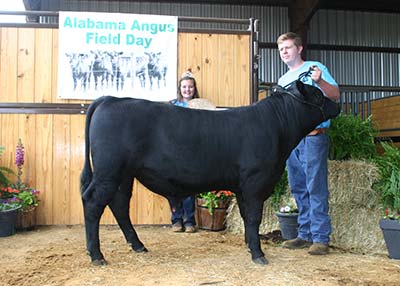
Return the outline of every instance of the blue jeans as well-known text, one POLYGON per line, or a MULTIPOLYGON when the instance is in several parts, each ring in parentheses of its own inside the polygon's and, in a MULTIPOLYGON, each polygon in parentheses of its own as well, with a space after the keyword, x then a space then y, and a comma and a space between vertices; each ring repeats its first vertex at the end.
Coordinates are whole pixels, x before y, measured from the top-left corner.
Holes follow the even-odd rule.
POLYGON ((291 153, 287 161, 288 178, 291 192, 296 201, 299 211, 298 222, 299 226, 298 231, 298 238, 313 242, 328 244, 331 231, 331 221, 328 212, 329 210, 328 171, 327 161, 329 149, 329 137, 325 133, 313 136, 307 136, 301 140, 297 147, 291 153))
POLYGON ((175 212, 172 212, 171 219, 172 224, 179 222, 184 226, 194 226, 196 225, 195 218, 195 197, 193 196, 189 196, 185 198, 184 198, 182 202, 179 207, 177 207, 175 212))

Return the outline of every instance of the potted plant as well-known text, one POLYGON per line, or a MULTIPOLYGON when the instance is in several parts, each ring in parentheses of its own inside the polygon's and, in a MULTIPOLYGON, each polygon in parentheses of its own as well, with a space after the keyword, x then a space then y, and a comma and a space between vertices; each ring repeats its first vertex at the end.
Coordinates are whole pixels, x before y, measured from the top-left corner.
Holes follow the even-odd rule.
POLYGON ((225 190, 216 190, 214 191, 206 192, 202 193, 197 196, 197 219, 199 228, 203 229, 217 231, 225 229, 225 222, 226 212, 228 207, 231 200, 234 195, 231 191, 225 190))
POLYGON ((10 236, 14 234, 16 230, 17 213, 21 206, 19 199, 18 200, 17 195, 13 189, 6 187, 1 187, 0 190, 0 237, 10 236))
POLYGON ((25 156, 24 147, 20 138, 16 147, 15 164, 17 167, 17 174, 16 183, 10 186, 18 190, 18 197, 21 203, 21 208, 18 212, 17 221, 17 229, 22 230, 28 230, 33 228, 36 224, 36 209, 38 205, 39 199, 39 191, 35 188, 31 187, 26 183, 22 181, 22 171, 24 163, 24 158, 25 156))
POLYGON ((284 204, 280 207, 278 211, 275 213, 278 219, 280 227, 282 238, 286 240, 293 239, 297 237, 298 223, 297 221, 298 217, 298 209, 295 201, 293 197, 290 197, 286 200, 284 200, 284 204))
MULTIPOLYGON (((7 188, 9 181, 7 175, 13 173, 11 169, 4 167, 0 167, 0 237, 8 236, 14 234, 15 230, 17 211, 21 206, 19 201, 16 196, 14 190, 7 188)), ((0 146, 0 155, 2 155, 4 151, 4 147, 0 146)))
POLYGON ((400 259, 400 178, 400 149, 393 145, 383 142, 381 144, 384 151, 383 155, 377 157, 376 162, 379 168, 380 178, 376 186, 380 199, 381 204, 383 211, 383 217, 379 222, 385 241, 389 253, 389 257, 395 259, 400 259))

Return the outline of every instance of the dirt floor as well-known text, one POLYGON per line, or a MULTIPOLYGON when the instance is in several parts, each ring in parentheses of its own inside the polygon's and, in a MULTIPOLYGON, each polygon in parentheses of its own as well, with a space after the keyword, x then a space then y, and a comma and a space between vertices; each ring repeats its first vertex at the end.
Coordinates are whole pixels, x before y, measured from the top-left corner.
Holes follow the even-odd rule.
POLYGON ((84 228, 80 226, 73 227, 41 227, 31 231, 18 233, 9 237, 0 238, 0 285, 41 285, 74 285, 78 286, 91 285, 175 285, 215 285, 219 286, 238 285, 400 285, 400 260, 393 260, 381 255, 371 256, 347 253, 333 248, 328 256, 309 256, 306 250, 287 250, 270 240, 263 240, 262 246, 269 263, 265 267, 252 263, 243 241, 243 236, 220 232, 199 231, 193 234, 179 233, 172 233, 169 227, 155 226, 140 226, 136 227, 139 236, 150 252, 139 254, 132 252, 124 240, 118 226, 102 226, 100 231, 103 252, 109 264, 105 266, 92 266, 85 252, 84 228))

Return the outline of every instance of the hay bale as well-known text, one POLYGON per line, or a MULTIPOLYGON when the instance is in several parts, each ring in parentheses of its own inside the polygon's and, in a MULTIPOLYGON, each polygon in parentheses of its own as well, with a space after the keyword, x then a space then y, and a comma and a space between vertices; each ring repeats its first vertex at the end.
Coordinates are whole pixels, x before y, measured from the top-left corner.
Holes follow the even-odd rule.
POLYGON ((376 182, 379 176, 378 169, 374 164, 363 161, 346 160, 348 161, 329 161, 328 173, 328 179, 330 194, 330 204, 336 207, 342 206, 350 209, 362 207, 371 208, 377 208, 378 201, 376 192, 372 189, 372 185, 376 182))
MULTIPOLYGON (((332 226, 331 245, 340 248, 360 253, 385 253, 387 252, 381 231, 378 224, 380 216, 377 195, 371 187, 379 179, 378 169, 374 164, 362 161, 350 161, 329 161, 328 168, 329 173, 328 178, 330 193, 330 213, 332 226)), ((260 227, 260 234, 264 234, 280 228, 269 198, 264 204, 264 209, 262 221, 260 227)), ((229 209, 227 220, 227 231, 235 233, 244 233, 244 225, 239 213, 236 201, 233 201, 229 209)))
MULTIPOLYGON (((228 212, 226 219, 226 227, 227 231, 237 234, 244 234, 244 224, 239 212, 239 208, 236 200, 232 200, 232 201, 229 207, 228 212)), ((265 234, 277 229, 279 229, 279 224, 272 205, 271 199, 267 199, 264 203, 263 212, 263 216, 259 231, 260 234, 265 234)))
POLYGON ((210 101, 208 99, 200 98, 196 98, 189 101, 188 100, 187 107, 194 109, 203 109, 212 110, 216 110, 216 106, 210 101))

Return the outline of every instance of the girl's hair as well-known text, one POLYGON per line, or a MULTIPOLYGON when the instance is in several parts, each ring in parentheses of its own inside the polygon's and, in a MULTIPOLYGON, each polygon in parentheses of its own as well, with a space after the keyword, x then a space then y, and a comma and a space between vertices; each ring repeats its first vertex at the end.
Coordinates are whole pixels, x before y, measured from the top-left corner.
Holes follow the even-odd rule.
POLYGON ((283 34, 278 37, 277 42, 278 45, 282 43, 283 41, 288 40, 293 40, 295 45, 298 46, 296 47, 302 46, 302 41, 301 37, 297 34, 293 32, 288 32, 283 34))
POLYGON ((199 98, 199 97, 196 80, 195 79, 192 73, 188 72, 184 72, 181 76, 181 78, 178 83, 177 96, 177 100, 182 102, 183 98, 180 90, 182 81, 185 80, 191 80, 193 81, 194 89, 194 94, 192 98, 199 98))

